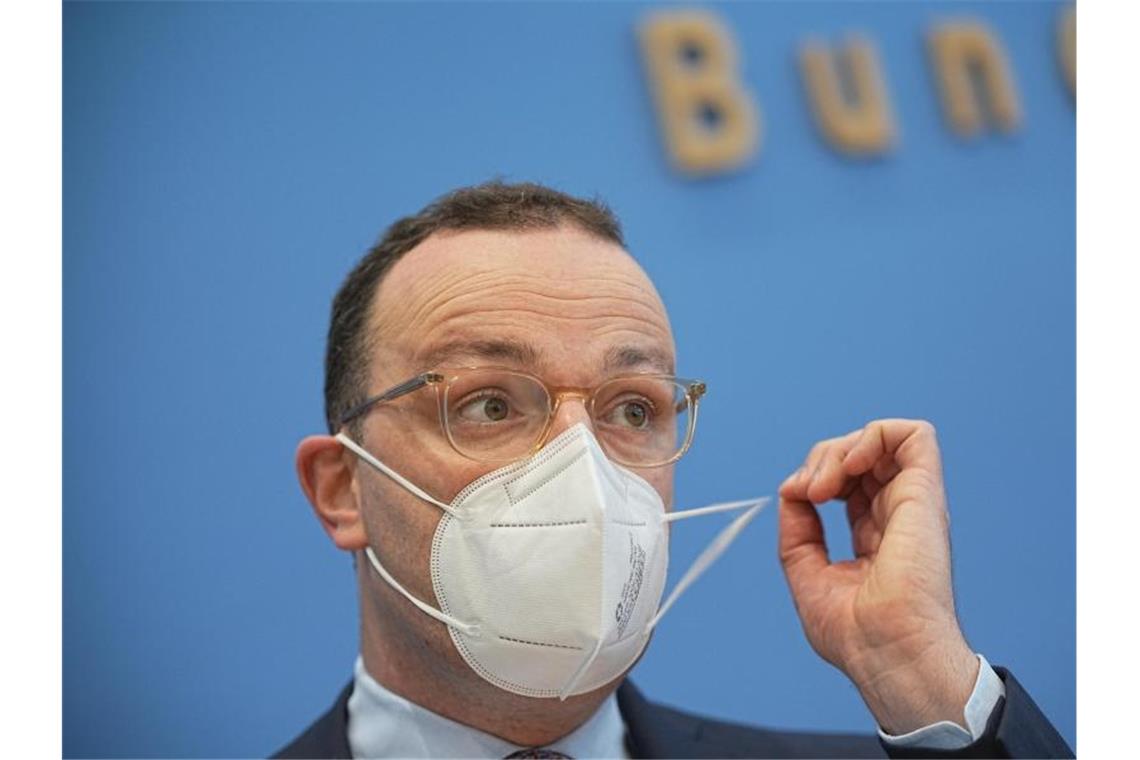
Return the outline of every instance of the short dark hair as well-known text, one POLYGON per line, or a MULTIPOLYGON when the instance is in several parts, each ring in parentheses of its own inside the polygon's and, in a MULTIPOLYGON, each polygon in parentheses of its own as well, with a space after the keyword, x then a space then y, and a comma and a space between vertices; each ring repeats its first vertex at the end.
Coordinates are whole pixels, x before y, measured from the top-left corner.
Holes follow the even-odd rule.
MULTIPOLYGON (((535 183, 509 183, 493 181, 458 189, 438 198, 420 211, 395 222, 357 264, 343 282, 333 301, 326 348, 324 393, 326 420, 331 434, 340 428, 340 419, 351 407, 363 400, 368 392, 370 341, 367 330, 369 317, 376 305, 376 294, 385 275, 401 257, 436 232, 478 229, 523 231, 556 228, 564 224, 571 224, 599 238, 625 247, 619 220, 604 202, 575 197, 535 183)), ((360 429, 352 429, 352 433, 359 437, 360 429)))

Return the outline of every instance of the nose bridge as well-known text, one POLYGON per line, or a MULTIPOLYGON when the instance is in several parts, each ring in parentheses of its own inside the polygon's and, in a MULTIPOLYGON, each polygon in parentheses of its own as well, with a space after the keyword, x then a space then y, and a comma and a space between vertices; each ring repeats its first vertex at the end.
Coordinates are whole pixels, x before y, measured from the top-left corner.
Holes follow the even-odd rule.
POLYGON ((553 392, 553 408, 551 414, 551 422, 547 437, 550 440, 576 424, 583 423, 593 432, 593 425, 589 410, 590 392, 579 389, 564 389, 553 392))

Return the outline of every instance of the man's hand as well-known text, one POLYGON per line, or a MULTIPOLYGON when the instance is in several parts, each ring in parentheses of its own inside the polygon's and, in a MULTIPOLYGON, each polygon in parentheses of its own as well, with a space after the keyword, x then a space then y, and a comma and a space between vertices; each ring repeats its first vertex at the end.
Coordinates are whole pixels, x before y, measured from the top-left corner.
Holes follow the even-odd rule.
POLYGON ((939 450, 933 427, 925 421, 881 420, 846 435, 815 444, 801 468, 781 485, 779 554, 803 628, 814 650, 853 680, 876 719, 887 733, 901 734, 943 719, 965 725, 963 711, 980 667, 959 628, 953 602, 947 510, 939 450), (834 499, 846 500, 855 560, 830 562, 816 505, 834 499))

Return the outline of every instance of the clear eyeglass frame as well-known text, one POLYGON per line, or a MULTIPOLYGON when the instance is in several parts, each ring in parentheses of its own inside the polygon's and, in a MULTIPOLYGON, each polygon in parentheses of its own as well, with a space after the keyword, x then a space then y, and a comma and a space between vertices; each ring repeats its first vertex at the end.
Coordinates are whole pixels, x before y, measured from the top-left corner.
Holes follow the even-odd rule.
POLYGON ((546 444, 559 406, 565 398, 581 399, 596 429, 599 422, 595 412, 595 401, 600 390, 624 381, 661 381, 674 384, 679 392, 672 411, 677 414, 685 413, 685 431, 678 431, 679 446, 674 446, 670 455, 637 459, 615 450, 604 435, 597 436, 599 443, 610 459, 625 466, 644 468, 666 466, 679 460, 690 448, 694 436, 700 401, 707 391, 706 382, 663 374, 639 373, 614 376, 591 388, 550 386, 541 379, 529 373, 503 367, 468 367, 456 369, 442 369, 418 374, 354 405, 340 417, 338 424, 342 427, 361 417, 378 405, 392 401, 430 386, 436 390, 438 420, 444 436, 455 451, 466 458, 485 463, 509 463, 531 456, 546 444), (503 458, 473 452, 457 443, 448 420, 448 399, 451 388, 469 374, 489 371, 505 373, 533 382, 546 393, 546 420, 530 446, 503 458))

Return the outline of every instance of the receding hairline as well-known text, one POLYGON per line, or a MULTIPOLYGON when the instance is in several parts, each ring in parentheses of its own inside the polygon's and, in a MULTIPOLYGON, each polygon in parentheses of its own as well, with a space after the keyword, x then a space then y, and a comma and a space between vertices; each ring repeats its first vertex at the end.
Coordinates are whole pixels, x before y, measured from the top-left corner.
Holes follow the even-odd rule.
MULTIPOLYGON (((466 235, 500 235, 515 238, 555 233, 571 233, 596 242, 622 256, 629 265, 634 277, 646 286, 646 290, 668 326, 667 311, 652 279, 632 254, 621 243, 586 228, 571 219, 565 219, 556 224, 523 228, 491 228, 469 227, 458 229, 444 229, 433 232, 400 256, 383 274, 375 284, 369 301, 366 322, 371 328, 366 336, 370 349, 375 349, 375 340, 381 337, 385 326, 382 315, 384 305, 382 296, 385 286, 395 276, 402 276, 410 265, 423 265, 424 248, 433 243, 466 235)), ((488 272, 497 271, 493 267, 488 272)))
MULTIPOLYGON (((653 311, 659 311, 670 351, 665 352, 646 346, 621 346, 623 356, 643 358, 642 364, 663 368, 673 366, 674 358, 665 354, 673 352, 673 332, 669 323, 668 311, 649 275, 624 245, 580 226, 572 220, 565 220, 558 224, 524 229, 493 229, 472 228, 437 230, 400 256, 377 282, 368 305, 367 324, 369 328, 364 337, 368 352, 372 354, 391 333, 392 325, 384 320, 382 294, 384 286, 403 264, 405 268, 418 251, 423 256, 422 247, 436 240, 457 237, 464 234, 486 234, 516 237, 546 234, 550 232, 571 232, 593 240, 623 256, 650 297, 653 311)), ((608 358, 608 366, 629 363, 614 356, 608 358)))

